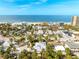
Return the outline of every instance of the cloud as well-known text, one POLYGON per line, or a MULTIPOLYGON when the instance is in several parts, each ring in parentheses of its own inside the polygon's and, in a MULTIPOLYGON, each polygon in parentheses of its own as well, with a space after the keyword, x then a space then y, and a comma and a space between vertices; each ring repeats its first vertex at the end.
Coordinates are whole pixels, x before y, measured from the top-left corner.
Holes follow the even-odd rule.
POLYGON ((48 1, 49 0, 39 0, 44 3, 48 1))
POLYGON ((3 0, 3 2, 7 3, 8 1, 8 4, 13 4, 20 5, 29 4, 33 3, 38 4, 47 2, 49 0, 3 0))
MULTIPOLYGON (((66 1, 65 3, 63 0, 62 2, 56 3, 55 4, 52 3, 52 4, 45 4, 45 3, 48 3, 48 0, 15 0, 8 3, 12 3, 7 6, 4 7, 2 6, 2 7, 0 7, 0 14, 4 14, 5 15, 5 14, 9 14, 9 15, 11 14, 11 15, 17 15, 17 14, 20 14, 20 15, 27 15, 29 14, 32 15, 35 14, 35 15, 38 14, 38 15, 43 15, 44 14, 44 15, 59 15, 62 14, 62 15, 72 15, 72 14, 79 14, 79 8, 78 8, 79 7, 79 1, 78 0, 77 1, 66 1), (19 1, 19 2, 16 2, 16 1, 19 1), (10 6, 8 7, 8 6, 10 6), (28 2, 27 1, 28 1, 28 2), (20 3, 19 3, 20 2, 20 3), (27 2, 27 3, 26 2, 27 2)), ((6 1, 9 1, 9 0, 6 0, 6 1)), ((52 0, 52 2, 55 0, 52 0)), ((49 1, 50 1, 50 0, 49 1)), ((7 4, 7 3, 6 3, 7 4)), ((0 6, 1 6, 1 5, 0 6)))
POLYGON ((37 5, 42 3, 40 2, 36 2, 31 4, 36 4, 37 5))
POLYGON ((12 3, 10 2, 15 2, 15 0, 3 0, 3 1, 8 2, 12 3))

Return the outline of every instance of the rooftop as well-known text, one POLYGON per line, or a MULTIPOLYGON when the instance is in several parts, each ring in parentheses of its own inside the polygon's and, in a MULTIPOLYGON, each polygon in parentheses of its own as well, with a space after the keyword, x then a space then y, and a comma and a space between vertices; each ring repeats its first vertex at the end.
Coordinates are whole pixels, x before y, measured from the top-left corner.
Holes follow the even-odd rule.
POLYGON ((66 42, 67 45, 72 49, 79 49, 79 44, 78 43, 70 42, 66 42))

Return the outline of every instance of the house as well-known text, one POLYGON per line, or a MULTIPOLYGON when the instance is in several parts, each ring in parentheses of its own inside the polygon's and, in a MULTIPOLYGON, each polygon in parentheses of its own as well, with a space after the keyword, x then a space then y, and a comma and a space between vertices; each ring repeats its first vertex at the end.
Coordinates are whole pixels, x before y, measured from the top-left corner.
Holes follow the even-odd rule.
POLYGON ((54 33, 50 30, 48 30, 48 34, 52 35, 54 33))
POLYGON ((68 40, 65 44, 65 48, 69 48, 73 54, 78 56, 79 58, 79 43, 72 42, 68 42, 68 40))
POLYGON ((66 43, 65 41, 65 48, 69 48, 72 52, 79 52, 79 43, 74 43, 72 40, 71 42, 67 41, 66 43))
POLYGON ((38 34, 43 34, 44 33, 43 30, 38 30, 37 34, 40 35, 38 34))
POLYGON ((43 49, 46 50, 46 42, 39 42, 34 44, 36 45, 33 47, 37 52, 38 53, 40 53, 43 49))
POLYGON ((0 41, 9 41, 9 38, 5 37, 1 35, 0 36, 0 41))
POLYGON ((56 52, 60 50, 61 50, 64 55, 65 53, 65 47, 62 45, 56 45, 55 44, 54 49, 56 52))
POLYGON ((10 45, 11 44, 7 41, 5 41, 2 45, 4 49, 5 52, 7 49, 10 45))

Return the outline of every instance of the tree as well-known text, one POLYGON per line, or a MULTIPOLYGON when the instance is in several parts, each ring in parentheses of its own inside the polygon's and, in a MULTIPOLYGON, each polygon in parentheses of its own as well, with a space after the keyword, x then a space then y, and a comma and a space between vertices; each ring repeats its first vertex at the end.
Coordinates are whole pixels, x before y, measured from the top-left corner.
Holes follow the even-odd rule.
POLYGON ((29 35, 27 38, 30 42, 33 47, 34 45, 34 39, 33 35, 29 35))
POLYGON ((27 58, 29 57, 25 56, 21 59, 29 59, 27 58))
POLYGON ((51 45, 47 45, 46 49, 48 53, 48 55, 52 57, 53 58, 54 58, 56 54, 52 46, 51 45))
POLYGON ((37 59, 41 59, 40 56, 37 56, 37 59))
POLYGON ((43 41, 42 36, 43 35, 39 35, 38 39, 39 41, 43 41))
POLYGON ((0 55, 3 55, 4 53, 3 47, 1 45, 0 50, 0 55))
POLYGON ((65 49, 67 55, 70 55, 70 49, 68 48, 65 49))
POLYGON ((29 35, 27 39, 32 43, 34 39, 33 36, 34 35, 29 35))
POLYGON ((45 37, 46 41, 47 42, 48 42, 49 36, 48 35, 45 37))
POLYGON ((41 52, 41 59, 49 59, 47 58, 48 56, 48 52, 43 49, 41 52))
POLYGON ((12 47, 8 47, 6 51, 6 53, 10 54, 11 48, 12 47))
POLYGON ((19 56, 19 59, 28 59, 26 51, 25 50, 21 52, 19 56))
POLYGON ((50 56, 49 55, 47 59, 54 59, 50 56))
POLYGON ((55 59, 59 59, 59 56, 57 55, 56 54, 55 59))
POLYGON ((32 53, 32 57, 31 55, 32 59, 37 59, 37 55, 36 50, 32 53))
POLYGON ((5 53, 3 57, 5 58, 3 59, 8 59, 9 58, 9 54, 7 53, 5 53))
POLYGON ((74 58, 75 59, 79 59, 76 55, 74 58))
POLYGON ((66 59, 72 59, 72 56, 70 55, 66 55, 66 59))
POLYGON ((62 59, 62 55, 63 55, 60 49, 57 53, 57 54, 59 57, 59 59, 62 59))
POLYGON ((27 54, 28 59, 31 59, 31 54, 33 53, 29 52, 27 54))
POLYGON ((32 25, 28 25, 30 26, 26 26, 28 27, 25 29, 29 31, 33 29, 32 25))
POLYGON ((66 25, 68 24, 64 25, 64 29, 68 30, 72 28, 72 26, 70 25, 66 25))

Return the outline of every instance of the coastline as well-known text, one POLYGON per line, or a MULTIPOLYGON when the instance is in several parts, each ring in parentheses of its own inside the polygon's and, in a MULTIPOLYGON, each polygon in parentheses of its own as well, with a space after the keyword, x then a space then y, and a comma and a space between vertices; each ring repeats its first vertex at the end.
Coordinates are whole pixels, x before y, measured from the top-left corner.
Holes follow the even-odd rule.
POLYGON ((15 24, 24 24, 22 23, 27 24, 40 24, 44 23, 53 24, 58 24, 62 23, 67 24, 71 24, 71 22, 12 22, 14 23, 8 22, 0 22, 0 24, 8 24, 6 23, 15 24))

